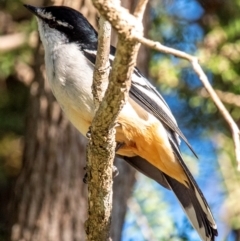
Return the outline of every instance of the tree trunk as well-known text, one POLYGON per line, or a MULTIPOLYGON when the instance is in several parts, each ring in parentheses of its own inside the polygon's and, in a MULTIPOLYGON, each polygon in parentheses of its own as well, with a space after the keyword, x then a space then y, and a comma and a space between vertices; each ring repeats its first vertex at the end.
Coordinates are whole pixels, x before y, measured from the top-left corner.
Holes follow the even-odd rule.
MULTIPOLYGON (((43 53, 39 43, 35 56, 35 79, 31 86, 31 94, 29 102, 29 108, 25 134, 25 145, 23 157, 23 167, 20 175, 17 180, 14 190, 14 194, 11 201, 11 207, 9 215, 11 218, 11 241, 43 241, 67 241, 71 240, 80 241, 85 240, 84 223, 86 219, 87 209, 86 195, 87 188, 82 180, 85 174, 84 168, 86 164, 85 159, 85 151, 86 141, 66 119, 52 94, 48 84, 44 78, 44 72, 43 53)), ((134 176, 135 172, 128 164, 121 160, 117 160, 116 163, 120 173, 114 180, 113 203, 113 211, 111 235, 114 241, 121 240, 121 233, 127 206, 127 201, 132 189, 135 180, 134 176)), ((71 5, 65 0, 63 4, 62 0, 54 3, 58 5, 62 4, 81 8, 80 11, 94 24, 96 17, 96 10, 92 7, 90 1, 71 1, 71 5)), ((122 2, 129 2, 126 0, 122 2)))

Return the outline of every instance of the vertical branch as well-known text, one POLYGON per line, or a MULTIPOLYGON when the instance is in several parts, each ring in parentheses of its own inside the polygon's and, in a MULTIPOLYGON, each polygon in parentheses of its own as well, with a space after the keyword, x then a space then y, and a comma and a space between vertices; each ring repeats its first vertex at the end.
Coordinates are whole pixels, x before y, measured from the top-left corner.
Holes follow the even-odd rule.
MULTIPOLYGON (((111 136, 105 145, 101 145, 101 137, 105 137, 100 133, 92 131, 90 140, 87 147, 87 162, 88 188, 88 219, 85 224, 85 228, 87 236, 87 240, 108 240, 110 235, 110 227, 112 203, 112 164, 115 156, 114 149, 115 151, 114 133, 111 131, 111 136)), ((95 107, 97 111, 103 97, 106 86, 108 83, 108 79, 110 67, 109 62, 110 41, 111 33, 111 26, 101 15, 99 23, 98 46, 93 78, 92 91, 95 107)), ((96 121, 93 121, 92 126, 94 131, 96 122, 96 121)), ((100 122, 104 120, 103 118, 100 122)))
POLYGON ((142 20, 144 13, 145 10, 148 2, 148 0, 139 0, 139 2, 134 12, 134 16, 140 20, 142 20))
POLYGON ((150 40, 138 35, 139 34, 133 34, 133 38, 143 44, 162 53, 171 54, 177 57, 185 59, 189 61, 192 65, 192 67, 195 72, 196 73, 206 89, 208 91, 209 95, 217 107, 220 112, 222 116, 228 124, 231 130, 232 134, 232 136, 235 148, 235 154, 239 172, 240 170, 240 131, 237 125, 228 111, 222 102, 209 82, 209 81, 206 75, 202 69, 196 57, 179 50, 174 49, 163 45, 161 43, 150 40))
MULTIPOLYGON (((88 241, 93 240, 110 240, 111 211, 112 207, 112 170, 115 153, 115 127, 117 120, 119 114, 127 100, 131 82, 132 73, 136 62, 136 58, 140 44, 136 41, 130 38, 132 32, 128 32, 128 34, 119 34, 119 41, 118 41, 116 54, 110 76, 109 84, 104 97, 101 103, 92 122, 91 131, 91 137, 88 148, 88 167, 87 169, 88 173, 89 191, 88 195, 89 203, 89 210, 88 208, 89 217, 85 224, 85 227, 88 241)), ((116 19, 116 9, 122 8, 117 4, 113 3, 113 1, 104 1, 104 2, 93 0, 94 5, 107 20, 111 19, 120 20, 119 15, 116 19)), ((142 32, 142 25, 138 23, 134 17, 127 19, 122 15, 122 22, 134 22, 142 32)), ((96 97, 96 103, 98 104, 103 94, 93 89, 94 94, 96 97)), ((106 67, 102 65, 103 69, 106 67)))
POLYGON ((135 44, 130 43, 120 36, 117 47, 117 51, 112 70, 110 74, 110 80, 108 88, 92 122, 91 131, 91 138, 88 150, 88 167, 89 189, 89 218, 86 223, 86 228, 88 240, 109 240, 111 218, 112 200, 112 171, 113 161, 115 154, 115 124, 119 113, 123 107, 127 99, 128 93, 130 86, 130 78, 134 65, 139 44, 133 43, 135 44))
POLYGON ((110 45, 111 35, 111 26, 109 22, 104 19, 105 18, 101 16, 99 22, 98 44, 98 48, 97 53, 95 65, 93 80, 92 91, 95 105, 95 109, 97 109, 102 99, 104 92, 105 88, 104 88, 108 83, 108 79, 110 67, 109 60, 110 45))

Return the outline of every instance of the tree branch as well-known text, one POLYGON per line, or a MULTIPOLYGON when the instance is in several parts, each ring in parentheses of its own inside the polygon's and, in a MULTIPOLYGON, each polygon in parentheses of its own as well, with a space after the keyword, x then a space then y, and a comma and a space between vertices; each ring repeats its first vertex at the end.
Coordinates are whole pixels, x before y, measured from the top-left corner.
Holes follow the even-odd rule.
POLYGON ((143 44, 151 48, 161 52, 174 55, 174 56, 182 58, 187 60, 191 63, 194 70, 208 92, 211 98, 219 110, 221 114, 225 120, 228 124, 231 130, 234 143, 235 147, 235 154, 238 166, 238 170, 240 170, 240 133, 239 129, 237 125, 234 121, 230 114, 225 107, 219 98, 209 82, 209 81, 206 75, 199 64, 198 59, 197 57, 193 56, 181 51, 177 50, 164 46, 158 42, 155 42, 145 38, 136 34, 133 38, 143 44))
POLYGON ((196 57, 181 51, 164 46, 158 42, 155 42, 142 37, 142 25, 139 21, 142 17, 147 1, 141 0, 135 12, 137 18, 132 15, 124 8, 110 0, 92 0, 93 4, 99 11, 112 25, 117 31, 119 35, 119 40, 112 70, 110 74, 109 84, 103 100, 100 105, 93 120, 91 130, 91 145, 95 147, 90 149, 88 155, 94 155, 99 164, 88 169, 88 176, 90 181, 89 185, 96 184, 96 186, 91 186, 92 190, 89 194, 91 212, 96 212, 96 217, 97 225, 92 227, 86 222, 86 231, 88 235, 88 240, 109 240, 109 233, 111 214, 105 210, 111 210, 110 204, 112 195, 110 190, 112 186, 112 165, 115 148, 115 127, 118 115, 126 102, 131 82, 131 76, 135 64, 137 52, 139 47, 139 42, 158 51, 176 56, 187 60, 191 63, 194 70, 197 74, 224 118, 229 125, 231 129, 235 147, 235 152, 239 167, 240 169, 240 150, 239 129, 229 113, 220 100, 211 86, 196 57), (92 200, 92 195, 100 198, 97 200, 92 200), (104 160, 107 155, 108 158, 104 160))
POLYGON ((134 15, 137 19, 142 20, 143 18, 144 12, 146 8, 146 6, 148 2, 148 0, 139 0, 139 2, 134 12, 134 15))
POLYGON ((98 47, 94 73, 93 80, 92 91, 94 99, 95 104, 95 108, 97 109, 103 97, 104 91, 107 87, 103 88, 108 84, 108 79, 110 67, 109 60, 110 43, 111 37, 111 26, 109 22, 104 19, 105 18, 101 16, 99 21, 99 25, 98 42, 98 47))
MULTIPOLYGON (((235 107, 240 107, 240 95, 235 94, 231 92, 228 92, 215 89, 215 91, 222 102, 226 103, 227 104, 237 106, 235 107)), ((207 91, 205 91, 207 90, 203 88, 198 92, 202 97, 207 98, 209 98, 209 95, 207 91)))
MULTIPOLYGON (((91 131, 91 138, 89 144, 87 153, 88 159, 88 165, 87 169, 89 186, 89 191, 88 195, 89 201, 89 218, 85 224, 88 241, 93 240, 109 240, 110 231, 112 200, 112 170, 115 153, 115 127, 118 115, 126 102, 131 83, 131 77, 136 61, 137 54, 140 44, 134 40, 129 40, 129 34, 120 34, 115 57, 109 79, 109 84, 104 97, 98 108, 95 116, 92 122, 91 131)), ((93 1, 93 3, 104 17, 108 16, 113 19, 116 9, 109 7, 114 3, 111 1, 106 1, 104 5, 99 5, 99 1, 93 1)), ((106 75, 106 72, 101 77, 97 76, 100 72, 96 69, 95 75, 97 86, 103 86, 98 89, 93 89, 94 96, 96 97, 95 102, 98 105, 101 98, 106 75), (99 81, 103 76, 103 82, 99 81)), ((100 64, 98 68, 104 72, 105 72, 108 62, 106 58, 103 65, 101 58, 99 61, 100 64)), ((99 45, 99 51, 101 48, 99 45)), ((106 49, 106 44, 104 48, 106 49)))
POLYGON ((235 151, 236 159, 238 164, 238 168, 240 171, 240 132, 238 127, 229 113, 219 98, 210 84, 206 75, 199 64, 197 57, 193 56, 182 51, 167 47, 157 42, 144 38, 141 33, 142 31, 139 25, 139 21, 132 15, 126 11, 123 7, 117 6, 111 1, 108 6, 107 0, 100 0, 96 1, 96 6, 100 12, 102 11, 104 16, 120 34, 126 37, 129 41, 134 40, 139 42, 151 48, 166 54, 171 54, 177 57, 182 58, 187 60, 191 63, 194 70, 208 92, 211 98, 219 110, 221 114, 230 127, 235 147, 235 151), (104 13, 106 5, 109 11, 104 13))
MULTIPOLYGON (((108 240, 110 232, 111 213, 112 205, 112 165, 115 154, 115 148, 114 131, 111 129, 109 134, 105 128, 103 133, 96 127, 103 124, 106 113, 102 112, 100 107, 100 117, 93 119, 91 129, 91 138, 87 147, 87 164, 88 188, 88 219, 85 224, 85 228, 87 236, 87 240, 108 240)), ((103 97, 106 86, 108 83, 109 69, 109 55, 111 31, 111 26, 101 15, 99 23, 98 46, 93 79, 92 90, 95 107, 97 111, 103 97)))

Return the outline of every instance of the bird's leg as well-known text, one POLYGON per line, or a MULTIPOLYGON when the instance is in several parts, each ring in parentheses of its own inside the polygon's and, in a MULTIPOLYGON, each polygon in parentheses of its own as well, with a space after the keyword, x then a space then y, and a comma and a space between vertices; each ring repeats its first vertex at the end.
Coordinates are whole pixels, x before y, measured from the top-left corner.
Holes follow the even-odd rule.
POLYGON ((119 172, 116 166, 114 165, 113 164, 112 170, 112 174, 113 178, 114 178, 119 175, 119 172))
POLYGON ((91 126, 89 126, 89 129, 86 134, 87 139, 89 139, 90 141, 91 137, 91 126))

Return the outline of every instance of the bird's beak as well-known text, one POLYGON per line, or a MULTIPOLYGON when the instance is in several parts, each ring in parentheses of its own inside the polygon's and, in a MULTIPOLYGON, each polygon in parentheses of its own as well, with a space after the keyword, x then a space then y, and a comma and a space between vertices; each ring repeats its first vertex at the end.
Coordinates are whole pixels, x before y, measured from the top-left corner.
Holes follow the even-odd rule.
POLYGON ((38 16, 38 8, 30 5, 24 4, 25 7, 35 15, 38 16))

